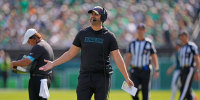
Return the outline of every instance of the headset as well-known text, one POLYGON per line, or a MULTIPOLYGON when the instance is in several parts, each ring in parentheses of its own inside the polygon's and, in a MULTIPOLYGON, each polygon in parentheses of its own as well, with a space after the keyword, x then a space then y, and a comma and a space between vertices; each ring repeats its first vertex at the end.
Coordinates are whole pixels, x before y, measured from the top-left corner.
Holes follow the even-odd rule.
POLYGON ((100 18, 102 22, 105 22, 107 18, 107 11, 104 7, 103 9, 103 11, 104 12, 100 13, 101 17, 102 18, 100 18))
MULTIPOLYGON (((101 15, 100 20, 101 22, 105 22, 107 18, 107 10, 105 8, 98 6, 94 7, 93 9, 88 11, 88 13, 92 13, 90 12, 93 10, 99 11, 97 12, 101 15)), ((93 20, 96 21, 98 20, 93 20)))

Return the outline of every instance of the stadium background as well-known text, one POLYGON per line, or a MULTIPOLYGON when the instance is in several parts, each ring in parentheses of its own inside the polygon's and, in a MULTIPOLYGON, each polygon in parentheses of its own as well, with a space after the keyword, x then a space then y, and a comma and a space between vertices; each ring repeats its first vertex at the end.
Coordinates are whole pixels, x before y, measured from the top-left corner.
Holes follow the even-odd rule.
MULTIPOLYGON (((87 11, 91 8, 97 5, 101 5, 107 9, 109 14, 107 20, 104 25, 116 35, 122 55, 124 55, 126 47, 130 41, 136 37, 136 25, 141 22, 146 24, 147 28, 147 32, 146 36, 152 39, 158 51, 160 70, 160 76, 158 80, 152 80, 152 90, 169 90, 171 82, 172 75, 166 75, 166 71, 173 62, 172 55, 174 51, 173 49, 173 45, 177 40, 178 33, 182 30, 188 31, 191 39, 195 41, 198 46, 200 46, 199 21, 200 1, 196 0, 0 0, 0 49, 7 51, 13 61, 21 53, 27 54, 31 47, 27 45, 21 45, 23 39, 23 35, 28 28, 35 28, 42 33, 44 39, 48 41, 52 46, 56 57, 58 57, 66 51, 70 46, 75 36, 79 30, 89 25, 87 11)), ((77 83, 77 79, 79 72, 80 58, 80 54, 70 61, 59 66, 54 69, 54 76, 51 89, 56 89, 75 90, 77 83)), ((19 75, 15 74, 10 71, 8 81, 8 89, 15 89, 19 90, 27 88, 28 84, 29 74, 19 75)), ((114 70, 114 74, 112 76, 112 80, 111 89, 119 90, 123 81, 123 78, 116 66, 111 59, 114 70)), ((200 89, 200 81, 198 82, 193 82, 193 89, 196 90, 200 89)), ((3 82, 1 77, 0 80, 0 89, 3 89, 3 82)))

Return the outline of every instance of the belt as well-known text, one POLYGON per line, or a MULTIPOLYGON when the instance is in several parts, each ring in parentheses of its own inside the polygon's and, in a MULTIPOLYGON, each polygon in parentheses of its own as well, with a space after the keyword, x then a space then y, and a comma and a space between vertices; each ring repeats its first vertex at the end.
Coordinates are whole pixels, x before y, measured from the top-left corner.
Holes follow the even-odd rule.
POLYGON ((186 68, 191 66, 187 65, 184 65, 186 66, 181 66, 182 68, 185 67, 186 68))
POLYGON ((40 77, 47 76, 49 75, 37 74, 31 74, 32 77, 40 77))
POLYGON ((149 65, 143 66, 137 66, 131 65, 131 68, 140 68, 149 67, 149 65))
POLYGON ((137 69, 144 70, 142 69, 146 70, 150 69, 149 66, 150 65, 142 66, 136 66, 132 65, 131 68, 133 69, 137 69))
POLYGON ((190 66, 188 65, 186 66, 181 66, 181 69, 184 69, 189 68, 194 66, 190 66))
POLYGON ((52 72, 51 70, 48 74, 30 74, 30 77, 42 77, 46 78, 51 76, 52 72))
POLYGON ((51 74, 44 75, 42 74, 32 74, 31 73, 30 78, 36 77, 41 78, 48 78, 46 79, 50 78, 50 80, 52 76, 51 75, 51 74))

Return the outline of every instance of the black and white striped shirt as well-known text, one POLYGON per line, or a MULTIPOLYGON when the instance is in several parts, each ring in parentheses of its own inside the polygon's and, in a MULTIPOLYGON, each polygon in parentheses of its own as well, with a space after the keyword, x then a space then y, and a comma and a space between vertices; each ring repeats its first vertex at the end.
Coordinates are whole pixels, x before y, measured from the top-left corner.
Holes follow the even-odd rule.
POLYGON ((188 42, 186 45, 182 46, 179 52, 179 57, 180 65, 181 67, 190 66, 195 66, 196 65, 194 59, 194 55, 198 55, 199 53, 198 52, 198 48, 196 44, 192 42, 188 42))
POLYGON ((127 47, 127 51, 129 54, 130 52, 132 56, 131 61, 131 63, 130 63, 132 66, 139 67, 145 66, 150 64, 151 60, 151 57, 150 56, 155 53, 156 53, 156 50, 153 45, 150 39, 149 38, 145 38, 145 39, 141 41, 137 40, 135 40, 130 43, 128 49, 127 47))

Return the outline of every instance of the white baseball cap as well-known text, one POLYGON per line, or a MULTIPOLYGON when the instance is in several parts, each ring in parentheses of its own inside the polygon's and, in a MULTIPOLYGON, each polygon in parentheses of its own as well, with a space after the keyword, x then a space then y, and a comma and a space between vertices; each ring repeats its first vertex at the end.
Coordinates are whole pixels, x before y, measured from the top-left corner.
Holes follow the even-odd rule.
POLYGON ((34 34, 38 32, 36 30, 31 28, 32 29, 28 29, 25 34, 24 37, 23 43, 21 44, 26 44, 30 37, 34 35, 34 34))

